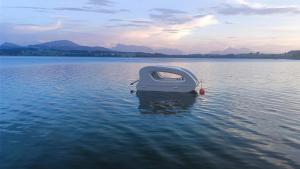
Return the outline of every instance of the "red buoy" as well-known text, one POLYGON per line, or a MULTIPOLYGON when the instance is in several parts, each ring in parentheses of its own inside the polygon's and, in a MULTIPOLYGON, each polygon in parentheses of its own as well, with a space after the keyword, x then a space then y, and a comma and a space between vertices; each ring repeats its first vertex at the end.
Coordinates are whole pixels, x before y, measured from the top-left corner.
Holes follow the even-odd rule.
POLYGON ((199 91, 200 95, 205 95, 205 91, 202 87, 199 91))
POLYGON ((199 92, 200 95, 205 95, 205 91, 202 87, 202 85, 203 81, 201 80, 200 82, 201 86, 199 92))

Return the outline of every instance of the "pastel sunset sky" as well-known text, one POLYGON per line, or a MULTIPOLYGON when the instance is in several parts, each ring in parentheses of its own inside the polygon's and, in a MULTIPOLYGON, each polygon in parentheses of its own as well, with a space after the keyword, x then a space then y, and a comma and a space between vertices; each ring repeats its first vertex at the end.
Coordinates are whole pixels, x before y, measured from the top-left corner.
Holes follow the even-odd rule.
POLYGON ((70 40, 83 45, 111 47, 119 43, 130 45, 141 45, 156 48, 172 48, 179 49, 187 53, 206 53, 231 47, 236 48, 248 48, 254 51, 269 53, 277 53, 300 49, 300 0, 75 0, 0 0, 0 43, 9 42, 24 45, 63 39, 70 40))

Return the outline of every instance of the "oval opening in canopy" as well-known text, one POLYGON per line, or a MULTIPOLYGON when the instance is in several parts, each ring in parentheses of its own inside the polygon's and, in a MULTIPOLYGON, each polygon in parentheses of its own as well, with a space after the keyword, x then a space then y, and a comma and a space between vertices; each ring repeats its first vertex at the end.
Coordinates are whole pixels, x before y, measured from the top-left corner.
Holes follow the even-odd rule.
POLYGON ((155 78, 157 80, 184 80, 183 76, 179 74, 175 73, 165 72, 153 72, 152 74, 153 78, 155 78))

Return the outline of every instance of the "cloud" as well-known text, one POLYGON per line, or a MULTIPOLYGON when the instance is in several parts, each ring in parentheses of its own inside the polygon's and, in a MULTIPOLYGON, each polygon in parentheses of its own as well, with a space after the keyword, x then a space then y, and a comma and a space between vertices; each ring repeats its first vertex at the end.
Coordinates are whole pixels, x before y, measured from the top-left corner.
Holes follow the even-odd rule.
POLYGON ((112 6, 113 4, 113 2, 109 0, 89 0, 89 4, 91 4, 101 6, 112 6))
POLYGON ((229 21, 225 21, 224 24, 229 25, 235 24, 234 23, 229 21))
POLYGON ((142 20, 110 19, 109 21, 113 24, 107 27, 111 28, 115 28, 119 30, 124 37, 125 38, 145 39, 153 38, 162 39, 177 40, 189 34, 194 30, 198 28, 201 28, 216 24, 220 23, 219 22, 214 15, 193 15, 188 13, 184 11, 172 9, 160 8, 155 8, 150 10, 149 20, 142 19, 142 20), (129 27, 131 29, 124 29, 129 27))
POLYGON ((194 15, 194 16, 184 11, 177 10, 171 9, 160 8, 156 8, 151 10, 150 17, 155 24, 156 22, 156 29, 157 31, 160 27, 159 31, 164 32, 164 36, 165 36, 171 39, 179 39, 189 34, 195 29, 204 27, 216 24, 218 23, 218 20, 212 15, 194 15))
POLYGON ((139 24, 125 23, 124 24, 110 25, 104 27, 111 28, 123 28, 128 27, 126 28, 131 27, 135 28, 138 27, 147 27, 148 25, 139 24))
POLYGON ((180 24, 186 22, 187 22, 191 19, 188 15, 188 13, 184 11, 171 9, 161 8, 155 8, 151 10, 150 17, 151 19, 157 21, 155 22, 159 22, 163 24, 180 24))
MULTIPOLYGON (((198 30, 196 29, 207 27, 218 23, 219 21, 212 15, 206 15, 201 17, 189 17, 193 19, 191 19, 185 23, 169 24, 154 23, 146 27, 137 27, 128 29, 124 29, 122 26, 120 29, 116 29, 114 35, 119 35, 116 37, 111 39, 111 43, 119 43, 121 42, 127 44, 136 44, 149 46, 154 47, 161 47, 162 45, 174 48, 178 48, 179 43, 181 48, 190 47, 188 46, 192 44, 185 40, 189 39, 187 36, 191 35, 193 31, 198 30)), ((194 50, 200 47, 193 49, 194 50)))
POLYGON ((235 3, 228 3, 224 4, 221 6, 216 7, 218 13, 226 15, 261 15, 280 14, 288 13, 293 14, 300 14, 300 7, 298 6, 271 6, 263 4, 257 3, 252 3, 246 0, 234 0, 235 3))
POLYGON ((30 9, 42 12, 61 11, 84 12, 103 13, 110 14, 126 12, 130 12, 130 10, 128 9, 115 9, 111 8, 113 2, 109 0, 89 0, 87 4, 90 4, 86 6, 80 7, 63 7, 47 8, 43 7, 27 6, 15 6, 5 7, 8 8, 29 9, 30 9), (99 8, 98 6, 105 7, 103 8, 99 8), (91 4, 92 4, 97 6, 91 6, 91 4))
POLYGON ((298 32, 300 33, 300 25, 285 25, 283 26, 274 27, 268 28, 272 31, 281 32, 291 33, 298 32))
POLYGON ((26 24, 22 24, 13 26, 13 29, 17 31, 28 33, 35 32, 43 32, 48 31, 57 30, 64 27, 63 26, 63 25, 61 21, 57 21, 56 23, 44 25, 40 25, 26 24))
POLYGON ((134 20, 118 19, 110 19, 109 21, 114 23, 118 23, 114 25, 106 26, 107 27, 111 28, 126 27, 146 27, 151 25, 155 23, 154 22, 146 20, 134 20))
POLYGON ((26 6, 13 6, 9 7, 6 8, 13 8, 26 9, 40 10, 50 10, 47 8, 40 7, 26 6))
POLYGON ((187 35, 191 33, 192 30, 199 28, 201 28, 217 24, 220 22, 214 17, 216 16, 211 15, 207 15, 202 17, 197 17, 187 22, 182 24, 178 24, 171 26, 170 27, 171 30, 178 30, 177 34, 176 32, 175 34, 175 38, 180 38, 187 35))
POLYGON ((186 14, 187 12, 180 10, 165 8, 153 8, 155 9, 151 9, 151 11, 155 11, 160 12, 167 15, 174 14, 186 14))
POLYGON ((103 9, 88 7, 66 7, 48 8, 37 7, 25 6, 17 6, 13 7, 8 7, 11 8, 27 9, 31 9, 41 11, 67 11, 80 12, 84 12, 101 13, 111 14, 125 12, 129 12, 129 10, 125 9, 113 10, 115 9, 103 9))
POLYGON ((126 22, 138 24, 153 24, 153 22, 152 21, 144 20, 135 20, 121 19, 111 19, 108 21, 115 22, 126 22))
POLYGON ((61 11, 69 11, 84 12, 102 13, 106 13, 111 14, 121 12, 120 10, 103 9, 97 9, 88 7, 76 8, 64 7, 60 7, 62 8, 52 8, 52 10, 61 11))
POLYGON ((176 29, 172 28, 174 29, 168 28, 163 30, 164 32, 173 33, 177 33, 181 30, 176 29))
POLYGON ((207 15, 202 17, 197 17, 183 24, 177 24, 172 27, 175 27, 177 29, 190 29, 206 27, 212 25, 219 23, 218 22, 218 20, 214 17, 216 16, 211 15, 207 15))
POLYGON ((201 28, 216 24, 218 23, 218 20, 212 15, 206 15, 206 16, 194 18, 189 20, 184 23, 170 24, 172 25, 164 24, 155 24, 146 28, 128 31, 124 33, 125 38, 137 38, 142 39, 155 38, 165 40, 177 40, 181 38, 190 34, 194 29, 201 28))

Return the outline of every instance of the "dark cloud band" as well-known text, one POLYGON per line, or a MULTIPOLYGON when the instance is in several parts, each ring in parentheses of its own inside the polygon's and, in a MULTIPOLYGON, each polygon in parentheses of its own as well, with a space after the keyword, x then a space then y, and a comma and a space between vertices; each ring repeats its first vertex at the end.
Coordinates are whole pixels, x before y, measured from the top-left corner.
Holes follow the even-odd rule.
POLYGON ((295 14, 300 14, 300 8, 295 6, 291 6, 273 7, 264 6, 260 7, 255 7, 247 5, 237 5, 225 4, 221 6, 215 8, 218 13, 225 15, 261 15, 280 14, 288 14, 286 13, 295 14))
POLYGON ((101 13, 111 14, 125 12, 129 12, 129 10, 125 9, 114 10, 112 9, 103 9, 88 7, 75 8, 71 7, 66 7, 48 8, 37 7, 25 6, 16 6, 14 7, 7 7, 10 8, 29 9, 41 11, 67 11, 80 12, 84 12, 101 13))

